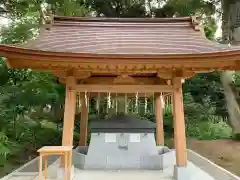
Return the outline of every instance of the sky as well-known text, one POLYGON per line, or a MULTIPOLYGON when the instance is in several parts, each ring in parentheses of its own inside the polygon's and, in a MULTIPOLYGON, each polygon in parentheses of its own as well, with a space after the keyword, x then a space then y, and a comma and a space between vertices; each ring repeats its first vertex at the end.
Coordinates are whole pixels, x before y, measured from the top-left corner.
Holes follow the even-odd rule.
POLYGON ((0 17, 0 27, 4 25, 7 25, 8 24, 8 20, 5 18, 0 17))
POLYGON ((218 28, 215 34, 215 37, 218 38, 222 36, 221 22, 218 23, 218 28))
MULTIPOLYGON (((219 20, 219 17, 220 15, 216 13, 215 12, 215 16, 214 16, 217 21, 218 28, 215 34, 216 39, 217 38, 222 36, 222 30, 221 25, 222 27, 222 22, 223 21, 219 20)), ((218 9, 221 9, 221 4, 219 4, 215 7, 218 9)))

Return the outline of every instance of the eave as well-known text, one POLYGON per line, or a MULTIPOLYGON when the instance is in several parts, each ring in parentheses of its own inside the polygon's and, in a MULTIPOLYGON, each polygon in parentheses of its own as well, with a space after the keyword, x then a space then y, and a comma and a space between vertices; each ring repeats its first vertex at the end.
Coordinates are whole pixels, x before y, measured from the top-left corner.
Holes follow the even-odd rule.
POLYGON ((140 54, 136 55, 126 54, 102 54, 80 53, 56 52, 45 51, 26 49, 12 46, 4 45, 0 45, 0 55, 7 58, 8 63, 11 68, 29 68, 37 70, 51 71, 55 69, 67 69, 71 68, 80 69, 84 69, 89 68, 90 70, 92 66, 110 70, 112 69, 117 71, 116 67, 119 66, 119 70, 124 69, 146 69, 146 71, 150 73, 150 69, 155 72, 161 69, 170 69, 174 70, 179 69, 187 69, 193 71, 225 70, 239 70, 240 68, 239 64, 240 60, 240 50, 236 50, 219 52, 208 53, 194 54, 168 54, 160 55, 140 54))

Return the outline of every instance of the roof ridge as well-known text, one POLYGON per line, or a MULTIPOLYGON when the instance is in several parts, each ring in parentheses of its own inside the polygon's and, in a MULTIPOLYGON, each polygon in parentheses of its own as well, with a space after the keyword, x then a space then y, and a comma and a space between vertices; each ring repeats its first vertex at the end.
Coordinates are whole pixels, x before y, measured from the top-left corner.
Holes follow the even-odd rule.
POLYGON ((129 22, 141 22, 152 23, 157 22, 155 23, 163 22, 161 23, 168 22, 192 22, 192 18, 191 16, 183 17, 164 18, 127 18, 120 18, 96 17, 84 17, 66 16, 56 16, 56 14, 53 18, 53 21, 61 21, 65 22, 67 21, 92 22, 129 22))
MULTIPOLYGON (((182 25, 186 26, 185 22, 190 24, 188 25, 193 27, 192 28, 196 31, 201 31, 201 27, 200 22, 195 16, 179 17, 165 18, 118 18, 98 17, 87 17, 67 16, 55 16, 57 15, 53 16, 53 20, 51 26, 53 25, 57 25, 62 26, 60 25, 66 26, 82 24, 80 22, 84 23, 84 25, 86 25, 85 23, 100 23, 96 26, 111 26, 111 24, 107 25, 104 23, 124 23, 125 25, 133 23, 139 23, 150 24, 154 27, 156 25, 152 25, 154 24, 163 26, 166 22, 167 27, 168 25, 169 27, 169 23, 177 25, 182 25)), ((45 28, 49 28, 49 24, 48 26, 45 28)))

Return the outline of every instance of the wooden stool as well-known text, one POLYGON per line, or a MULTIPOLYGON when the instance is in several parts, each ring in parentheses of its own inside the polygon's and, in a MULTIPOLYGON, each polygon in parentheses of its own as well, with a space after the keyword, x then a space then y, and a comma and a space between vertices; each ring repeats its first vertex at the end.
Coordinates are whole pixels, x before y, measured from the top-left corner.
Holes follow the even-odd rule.
POLYGON ((39 180, 42 180, 42 170, 43 158, 44 160, 44 180, 46 180, 47 176, 48 160, 48 155, 58 155, 62 156, 63 160, 62 160, 64 167, 64 180, 70 180, 71 176, 72 162, 72 150, 73 146, 45 146, 36 151, 40 153, 39 162, 39 180))

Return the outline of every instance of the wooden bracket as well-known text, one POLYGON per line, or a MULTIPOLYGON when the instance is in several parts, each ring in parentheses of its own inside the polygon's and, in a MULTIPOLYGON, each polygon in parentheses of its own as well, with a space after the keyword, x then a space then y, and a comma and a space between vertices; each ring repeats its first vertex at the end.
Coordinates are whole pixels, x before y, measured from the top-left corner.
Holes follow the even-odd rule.
POLYGON ((127 74, 121 74, 121 75, 116 77, 116 78, 113 79, 113 84, 127 84, 125 85, 130 84, 136 84, 136 83, 135 79, 131 77, 127 74))
MULTIPOLYGON (((236 66, 235 65, 235 70, 240 70, 240 60, 236 60, 235 62, 236 66)), ((233 69, 234 69, 234 68, 233 67, 233 69)))
POLYGON ((66 77, 71 76, 75 76, 76 74, 76 70, 73 68, 69 69, 66 71, 66 77))
POLYGON ((167 79, 172 79, 173 75, 173 72, 169 71, 171 72, 164 71, 162 72, 157 72, 157 76, 158 78, 167 79))
POLYGON ((172 80, 172 85, 175 90, 182 89, 182 77, 174 77, 172 80))
POLYGON ((182 77, 180 78, 185 79, 193 77, 196 73, 192 71, 190 71, 183 69, 178 69, 174 71, 172 78, 177 77, 182 77))
POLYGON ((66 79, 66 89, 71 90, 75 90, 76 88, 76 78, 73 76, 68 76, 66 79))

